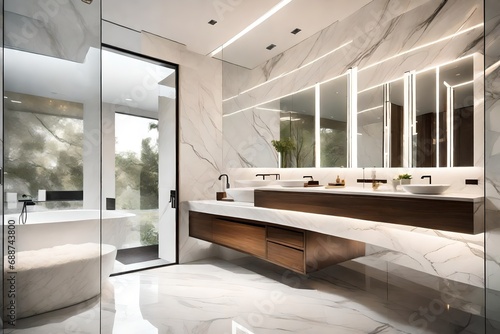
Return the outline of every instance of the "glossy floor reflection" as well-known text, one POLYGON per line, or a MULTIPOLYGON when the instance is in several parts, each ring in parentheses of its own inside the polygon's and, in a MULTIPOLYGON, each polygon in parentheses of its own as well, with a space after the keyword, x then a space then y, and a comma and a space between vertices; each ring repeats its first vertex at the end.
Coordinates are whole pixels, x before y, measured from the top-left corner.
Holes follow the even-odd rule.
POLYGON ((306 277, 252 258, 246 258, 232 263, 214 259, 188 264, 165 267, 110 278, 112 286, 104 287, 101 307, 103 311, 99 314, 99 300, 92 300, 84 304, 18 321, 18 328, 5 333, 99 333, 99 315, 103 333, 129 334, 186 333, 242 334, 295 333, 365 333, 483 333, 470 319, 463 319, 463 323, 446 320, 446 317, 412 318, 419 305, 429 305, 421 302, 409 309, 380 297, 384 289, 383 284, 377 287, 375 283, 364 280, 364 276, 352 274, 338 266, 306 277), (371 286, 368 293, 359 286, 368 282, 371 286))
POLYGON ((169 267, 133 274, 114 277, 116 311, 113 332, 118 333, 246 333, 264 334, 271 333, 422 333, 475 333, 469 321, 467 330, 458 325, 437 318, 416 322, 410 317, 413 312, 393 305, 389 306, 384 299, 360 289, 349 283, 333 278, 325 279, 323 274, 306 277, 254 259, 244 259, 237 264, 214 260, 169 267))

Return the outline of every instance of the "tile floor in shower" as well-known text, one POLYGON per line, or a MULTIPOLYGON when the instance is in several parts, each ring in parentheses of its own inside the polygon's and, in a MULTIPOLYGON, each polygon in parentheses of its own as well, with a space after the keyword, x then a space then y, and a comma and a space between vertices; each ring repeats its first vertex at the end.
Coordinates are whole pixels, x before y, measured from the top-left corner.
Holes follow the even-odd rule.
MULTIPOLYGON (((230 262, 213 259, 155 269, 112 277, 103 290, 102 302, 97 298, 72 307, 25 319, 19 320, 16 329, 6 329, 5 333, 25 334, 30 333, 114 333, 118 334, 197 333, 231 334, 304 333, 323 334, 342 333, 484 333, 481 318, 450 310, 435 317, 420 317, 415 310, 428 306, 430 301, 406 291, 397 298, 393 296, 389 302, 386 283, 367 277, 342 266, 334 266, 308 276, 303 276, 253 258, 244 258, 230 262)), ((394 288, 390 294, 397 294, 398 289, 394 288)))

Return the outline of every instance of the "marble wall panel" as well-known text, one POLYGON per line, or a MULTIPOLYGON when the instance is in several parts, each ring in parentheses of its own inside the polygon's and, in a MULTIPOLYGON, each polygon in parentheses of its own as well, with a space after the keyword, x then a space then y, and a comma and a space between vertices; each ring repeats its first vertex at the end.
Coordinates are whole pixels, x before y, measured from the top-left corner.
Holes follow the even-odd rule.
MULTIPOLYGON (((223 145, 224 151, 224 163, 226 167, 237 167, 241 166, 250 167, 266 166, 273 167, 278 167, 278 155, 271 143, 272 140, 279 140, 280 136, 280 112, 271 112, 257 108, 252 109, 224 117, 223 122, 223 127, 224 141, 223 145), (241 124, 246 124, 251 126, 241 126, 241 124)), ((279 102, 276 108, 279 109, 279 102)))
MULTIPOLYGON (((215 247, 208 243, 188 237, 188 213, 187 206, 182 203, 189 200, 208 199, 215 198, 215 193, 220 190, 218 178, 222 169, 222 120, 221 91, 222 83, 221 75, 222 71, 220 61, 190 52, 183 46, 148 33, 142 31, 142 40, 141 53, 171 62, 179 65, 179 152, 179 179, 178 200, 181 204, 179 208, 179 259, 181 263, 208 257, 215 254, 215 247)), ((160 224, 166 224, 167 217, 165 208, 160 206, 160 224)), ((159 205, 166 206, 170 205, 164 201, 159 205)))
POLYGON ((100 16, 96 16, 96 7, 100 4, 96 1, 92 4, 87 4, 81 1, 57 0, 59 1, 37 1, 28 6, 22 1, 5 1, 5 46, 16 49, 83 63, 86 57, 89 47, 100 48, 100 16))
POLYGON ((378 123, 373 123, 358 127, 358 166, 383 166, 383 123, 382 122, 378 123))
POLYGON ((500 37, 500 2, 493 0, 485 0, 485 128, 485 167, 486 199, 485 203, 486 207, 485 215, 486 229, 485 241, 486 273, 486 308, 488 324, 487 333, 497 333, 500 329, 500 321, 497 316, 500 312, 500 271, 499 267, 500 261, 500 145, 500 37))
MULTIPOLYGON (((358 66, 359 75, 364 78, 360 83, 359 90, 393 80, 402 77, 405 71, 428 69, 483 50, 482 2, 478 0, 471 1, 457 0, 442 2, 431 1, 411 2, 400 2, 376 0, 344 20, 335 23, 281 54, 252 70, 246 70, 230 64, 223 64, 223 107, 225 115, 249 110, 263 103, 267 103, 291 93, 305 89, 345 73, 348 68, 358 66)), ((241 166, 259 166, 256 161, 244 161, 241 166)), ((238 137, 232 137, 233 148, 239 146, 238 137)), ((240 129, 249 125, 242 122, 240 129)))

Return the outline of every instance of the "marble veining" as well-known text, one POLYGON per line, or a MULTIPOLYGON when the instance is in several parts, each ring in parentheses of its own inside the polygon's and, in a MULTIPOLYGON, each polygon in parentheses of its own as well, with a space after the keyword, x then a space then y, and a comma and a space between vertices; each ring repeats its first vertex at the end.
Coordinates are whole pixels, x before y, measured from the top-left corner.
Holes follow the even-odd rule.
POLYGON ((395 278, 390 281, 360 274, 347 267, 337 267, 307 276, 299 275, 255 259, 246 259, 230 262, 212 259, 114 277, 110 278, 112 286, 107 287, 101 301, 101 322, 94 300, 78 307, 53 312, 51 316, 59 321, 46 321, 43 315, 24 319, 17 330, 7 329, 6 333, 22 334, 35 332, 43 334, 65 332, 98 333, 101 326, 102 333, 130 334, 134 333, 215 333, 251 333, 255 334, 296 333, 326 334, 335 333, 397 333, 401 334, 426 333, 450 334, 459 332, 464 334, 481 333, 481 319, 473 315, 456 310, 426 318, 419 315, 418 310, 429 306, 430 302, 438 300, 439 296, 424 296, 425 289, 406 294, 400 287, 411 283, 395 278))
POLYGON ((397 264, 439 277, 444 277, 474 286, 484 286, 483 259, 481 249, 470 245, 481 245, 482 235, 471 235, 459 234, 464 242, 460 242, 437 236, 433 230, 356 219, 298 212, 254 207, 249 203, 232 203, 212 201, 191 201, 189 204, 190 210, 231 217, 274 223, 280 225, 304 229, 354 240, 360 241, 386 249, 394 250, 403 255, 393 261, 397 264), (469 263, 465 266, 460 264, 469 263))
MULTIPOLYGON (((222 107, 220 99, 222 86, 222 66, 220 61, 191 52, 181 45, 146 32, 141 33, 142 42, 141 51, 145 54, 179 64, 180 96, 179 106, 180 110, 179 129, 179 162, 179 202, 197 199, 213 199, 216 191, 220 191, 217 179, 223 169, 222 138, 222 107)), ((180 211, 179 236, 179 250, 180 262, 188 262, 216 254, 213 246, 207 243, 188 237, 188 213, 182 204, 178 207, 180 211)), ((160 208, 161 216, 160 221, 168 221, 168 210, 160 208)))
POLYGON ((90 47, 100 47, 100 1, 95 1, 89 5, 82 2, 64 1, 58 1, 36 2, 29 6, 17 1, 5 1, 5 43, 8 47, 83 63, 90 47))
MULTIPOLYGON (((223 64, 223 71, 224 155, 231 158, 224 162, 226 167, 273 167, 276 162, 273 158, 274 148, 270 147, 253 157, 246 152, 249 138, 259 143, 269 139, 257 133, 254 128, 255 123, 239 114, 248 113, 271 102, 279 103, 279 98, 313 86, 345 73, 351 67, 358 67, 358 91, 400 78, 407 71, 429 69, 483 50, 482 2, 477 0, 429 1, 414 2, 375 0, 347 18, 335 23, 251 71, 228 64, 223 64), (240 124, 241 138, 226 130, 226 124, 240 124)), ((475 124, 483 124, 479 112, 481 106, 479 97, 475 106, 475 124)), ((479 144, 475 150, 474 162, 481 166, 482 149, 479 144)), ((481 87, 475 84, 478 98, 482 93, 481 87)), ((478 142, 482 136, 479 130, 475 137, 478 142)), ((482 82, 482 77, 477 77, 477 82, 482 82)), ((482 68, 478 68, 478 73, 482 73, 482 68)))
POLYGON ((500 77, 500 42, 499 38, 500 28, 500 2, 493 0, 485 0, 485 102, 485 183, 486 209, 485 214, 486 228, 488 232, 485 237, 486 277, 486 301, 487 317, 490 323, 498 329, 500 325, 498 317, 500 310, 500 296, 497 292, 500 288, 500 229, 498 225, 500 209, 500 129, 499 125, 500 105, 500 87, 498 78, 500 77))

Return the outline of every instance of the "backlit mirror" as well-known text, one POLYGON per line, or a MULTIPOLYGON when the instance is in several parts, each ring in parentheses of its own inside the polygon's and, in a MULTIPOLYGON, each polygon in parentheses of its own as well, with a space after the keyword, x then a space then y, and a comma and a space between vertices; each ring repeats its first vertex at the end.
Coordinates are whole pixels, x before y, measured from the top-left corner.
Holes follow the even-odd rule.
POLYGON ((280 136, 279 141, 285 151, 280 152, 280 166, 284 168, 289 167, 315 167, 315 87, 284 97, 279 100, 280 116, 280 136))
POLYGON ((347 76, 343 75, 333 80, 324 83, 320 85, 319 93, 320 107, 320 128, 319 132, 320 136, 321 167, 347 167, 347 147, 348 143, 347 136, 347 100, 348 96, 347 87, 347 76))
POLYGON ((442 135, 441 142, 445 144, 440 151, 440 166, 472 166, 474 157, 474 103, 473 80, 473 57, 468 57, 441 67, 439 68, 439 96, 440 114, 443 115, 441 123, 446 124, 447 131, 442 135))
POLYGON ((358 140, 358 147, 357 151, 358 155, 358 167, 384 167, 384 126, 385 122, 384 117, 384 84, 358 92, 358 109, 357 116, 358 128, 357 132, 358 140))
MULTIPOLYGON (((432 69, 416 74, 416 122, 417 134, 413 144, 415 145, 416 149, 414 153, 415 159, 412 166, 419 167, 437 167, 436 161, 438 149, 437 146, 443 141, 436 138, 437 130, 437 126, 444 125, 436 121, 436 69, 432 69)), ((438 134, 442 134, 446 127, 442 127, 438 134)), ((439 149, 443 149, 440 145, 439 149)))

